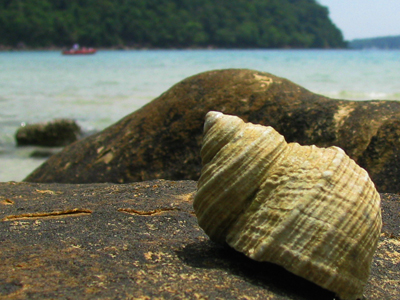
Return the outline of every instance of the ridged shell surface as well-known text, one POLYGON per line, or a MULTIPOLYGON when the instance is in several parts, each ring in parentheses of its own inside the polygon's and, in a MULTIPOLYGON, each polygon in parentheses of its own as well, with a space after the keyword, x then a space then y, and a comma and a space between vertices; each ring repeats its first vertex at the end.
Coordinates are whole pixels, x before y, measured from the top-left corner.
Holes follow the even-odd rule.
POLYGON ((199 224, 213 241, 227 244, 255 260, 272 262, 282 266, 291 272, 334 292, 343 299, 356 299, 362 296, 363 289, 369 277, 371 263, 380 234, 381 226, 380 197, 365 170, 360 167, 338 147, 320 148, 313 146, 301 146, 296 143, 286 143, 284 137, 270 127, 245 123, 238 117, 225 115, 218 112, 209 112, 206 117, 203 142, 201 152, 203 167, 194 202, 194 207, 199 224))

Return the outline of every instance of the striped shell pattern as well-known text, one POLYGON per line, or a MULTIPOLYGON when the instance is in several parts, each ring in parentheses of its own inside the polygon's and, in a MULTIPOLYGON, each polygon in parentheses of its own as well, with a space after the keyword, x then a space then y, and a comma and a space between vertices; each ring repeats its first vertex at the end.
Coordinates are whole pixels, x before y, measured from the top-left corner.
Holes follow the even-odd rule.
POLYGON ((361 297, 370 272, 370 266, 380 234, 381 226, 380 197, 366 171, 360 167, 338 147, 321 148, 314 146, 302 146, 296 143, 287 143, 283 137, 271 127, 246 123, 237 117, 223 114, 219 112, 209 112, 206 117, 201 155, 203 166, 194 202, 194 206, 199 225, 213 241, 227 244, 254 260, 271 262, 279 265, 291 272, 334 292, 343 299, 356 299, 361 297))

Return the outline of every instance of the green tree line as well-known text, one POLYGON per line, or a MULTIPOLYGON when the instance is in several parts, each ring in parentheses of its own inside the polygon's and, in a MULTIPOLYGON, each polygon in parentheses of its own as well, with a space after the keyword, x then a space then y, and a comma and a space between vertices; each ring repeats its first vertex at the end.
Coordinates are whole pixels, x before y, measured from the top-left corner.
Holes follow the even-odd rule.
POLYGON ((122 46, 155 47, 165 48, 206 47, 210 46, 229 48, 335 48, 346 47, 341 31, 329 20, 327 8, 320 5, 314 0, 0 0, 0 45, 13 46, 22 43, 30 47, 64 46, 78 43, 82 45, 99 47, 122 46))
POLYGON ((378 49, 400 49, 400 35, 398 36, 391 36, 372 38, 360 39, 356 39, 349 42, 349 47, 355 49, 369 49, 373 48, 378 49))

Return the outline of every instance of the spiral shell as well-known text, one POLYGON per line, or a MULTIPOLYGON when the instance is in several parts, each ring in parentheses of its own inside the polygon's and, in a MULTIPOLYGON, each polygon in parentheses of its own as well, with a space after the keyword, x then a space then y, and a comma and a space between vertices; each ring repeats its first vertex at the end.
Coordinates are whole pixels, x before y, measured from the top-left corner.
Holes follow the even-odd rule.
POLYGON ((334 292, 343 299, 356 299, 361 296, 370 272, 370 266, 380 234, 381 226, 380 197, 366 171, 360 167, 338 147, 320 148, 313 146, 301 146, 296 143, 286 143, 284 137, 270 127, 245 123, 237 117, 225 115, 218 112, 209 112, 206 117, 201 155, 203 163, 203 167, 194 202, 194 207, 199 224, 213 241, 227 244, 255 260, 272 262, 282 266, 291 272, 334 292))

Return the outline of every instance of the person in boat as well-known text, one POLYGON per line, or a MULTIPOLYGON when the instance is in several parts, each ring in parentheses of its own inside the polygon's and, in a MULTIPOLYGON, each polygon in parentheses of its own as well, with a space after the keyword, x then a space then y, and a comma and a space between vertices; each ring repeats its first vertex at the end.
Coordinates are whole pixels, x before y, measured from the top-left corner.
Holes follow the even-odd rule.
POLYGON ((75 43, 77 44, 74 44, 72 50, 76 50, 75 51, 79 49, 79 44, 75 43))

